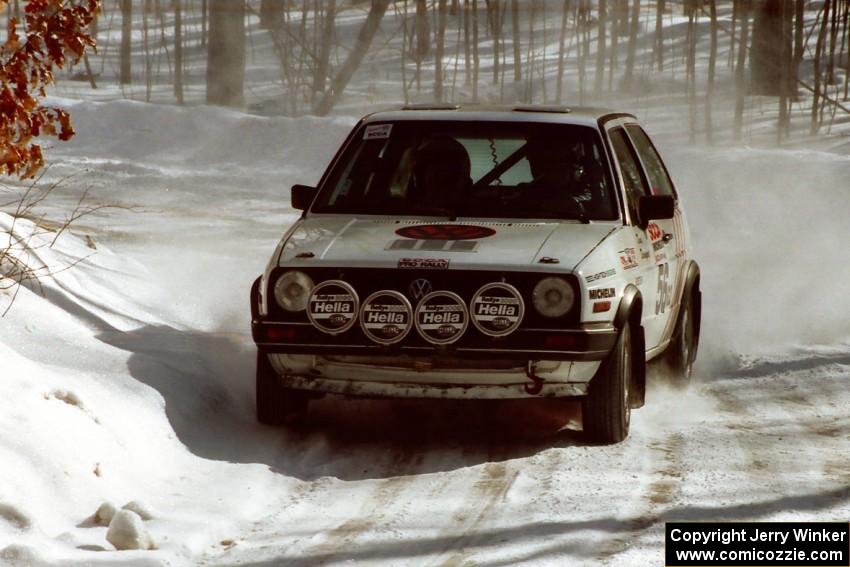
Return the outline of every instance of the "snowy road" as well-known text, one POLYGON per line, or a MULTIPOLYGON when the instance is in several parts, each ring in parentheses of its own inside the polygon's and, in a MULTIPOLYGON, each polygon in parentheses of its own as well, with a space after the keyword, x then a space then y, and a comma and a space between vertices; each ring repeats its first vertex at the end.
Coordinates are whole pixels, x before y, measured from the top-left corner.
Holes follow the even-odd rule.
POLYGON ((590 446, 582 442, 578 406, 539 400, 494 402, 320 400, 303 427, 279 430, 256 425, 253 413, 253 347, 249 337, 247 291, 292 215, 284 186, 313 181, 351 121, 263 119, 209 109, 180 109, 123 103, 80 103, 74 114, 80 136, 57 151, 52 175, 76 174, 65 200, 89 184, 97 197, 135 206, 92 217, 44 258, 57 263, 89 253, 82 237, 89 235, 99 249, 90 259, 47 283, 46 298, 26 291, 0 326, 0 565, 336 565, 660 565, 664 522, 674 520, 847 520, 850 515, 850 330, 843 284, 850 276, 839 242, 848 242, 847 203, 834 188, 850 176, 850 159, 816 152, 674 149, 674 174, 686 201, 704 274, 706 324, 696 386, 685 392, 671 391, 655 380, 646 407, 634 413, 631 436, 619 446, 590 446), (115 552, 90 517, 105 500, 120 506, 131 500, 143 501, 154 513, 147 525, 159 549, 115 552), (751 188, 770 186, 774 200, 751 188))

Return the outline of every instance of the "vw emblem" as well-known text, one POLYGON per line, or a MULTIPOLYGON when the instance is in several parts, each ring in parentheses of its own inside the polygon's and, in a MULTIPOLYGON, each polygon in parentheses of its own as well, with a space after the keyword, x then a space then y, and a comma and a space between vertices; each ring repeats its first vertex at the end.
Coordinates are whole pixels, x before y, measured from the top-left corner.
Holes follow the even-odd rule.
POLYGON ((432 286, 429 280, 423 278, 419 278, 412 281, 409 286, 408 290, 412 298, 417 301, 421 300, 426 295, 432 291, 432 286))

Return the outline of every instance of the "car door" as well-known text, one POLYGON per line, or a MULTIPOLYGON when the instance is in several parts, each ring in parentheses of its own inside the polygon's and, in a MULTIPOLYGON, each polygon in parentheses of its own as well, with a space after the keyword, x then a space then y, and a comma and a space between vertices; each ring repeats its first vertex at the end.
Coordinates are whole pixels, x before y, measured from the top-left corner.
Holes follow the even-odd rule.
POLYGON ((625 124, 625 129, 633 143, 649 184, 649 194, 673 196, 676 201, 673 219, 652 220, 647 226, 646 233, 651 242, 653 259, 658 268, 658 286, 660 291, 654 307, 657 313, 666 320, 661 335, 662 342, 671 335, 680 299, 686 261, 686 231, 675 188, 663 161, 646 133, 637 123, 625 124))
POLYGON ((638 204, 640 197, 652 194, 648 177, 633 142, 626 130, 630 123, 619 120, 608 127, 607 132, 623 182, 625 209, 628 229, 633 233, 636 246, 635 260, 637 264, 636 277, 633 282, 640 289, 643 300, 643 322, 647 351, 654 350, 666 337, 665 333, 670 319, 671 269, 675 271, 668 260, 665 248, 672 237, 664 235, 672 232, 672 227, 662 222, 652 221, 644 228, 639 225, 638 204))

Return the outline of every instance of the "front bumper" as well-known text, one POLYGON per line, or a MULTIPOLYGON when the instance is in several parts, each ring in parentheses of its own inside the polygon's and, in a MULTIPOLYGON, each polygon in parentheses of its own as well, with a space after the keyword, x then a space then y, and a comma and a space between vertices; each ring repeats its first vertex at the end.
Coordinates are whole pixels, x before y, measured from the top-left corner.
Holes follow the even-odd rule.
POLYGON ((464 338, 456 344, 443 347, 428 344, 423 341, 406 341, 399 345, 384 346, 359 340, 352 340, 346 335, 327 335, 313 328, 311 324, 298 322, 285 323, 254 320, 252 324, 252 335, 256 344, 268 353, 299 355, 385 357, 402 356, 439 359, 448 358, 475 360, 495 359, 521 361, 551 360, 556 361, 600 361, 606 358, 617 340, 617 331, 613 326, 595 324, 583 325, 573 329, 520 329, 506 338, 475 337, 468 340, 464 338))

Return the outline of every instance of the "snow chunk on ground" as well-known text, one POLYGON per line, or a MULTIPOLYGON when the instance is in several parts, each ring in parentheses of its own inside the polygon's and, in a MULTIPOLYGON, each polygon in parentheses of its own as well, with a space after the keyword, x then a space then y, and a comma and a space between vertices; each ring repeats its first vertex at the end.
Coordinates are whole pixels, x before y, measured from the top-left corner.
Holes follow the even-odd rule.
POLYGON ((122 509, 116 513, 109 525, 109 528, 106 536, 107 540, 119 550, 141 549, 144 550, 154 549, 155 545, 152 538, 144 526, 141 516, 133 511, 122 509))
POLYGON ((94 516, 95 522, 99 525, 108 526, 111 522, 117 511, 116 506, 110 502, 105 502, 99 506, 94 516))
POLYGON ((0 502, 0 519, 10 524, 18 530, 28 530, 31 526, 31 520, 22 512, 14 506, 0 502))
POLYGON ((140 516, 143 520, 147 521, 152 519, 153 515, 149 507, 145 504, 138 501, 134 500, 127 503, 121 508, 124 510, 128 510, 134 512, 140 516))

